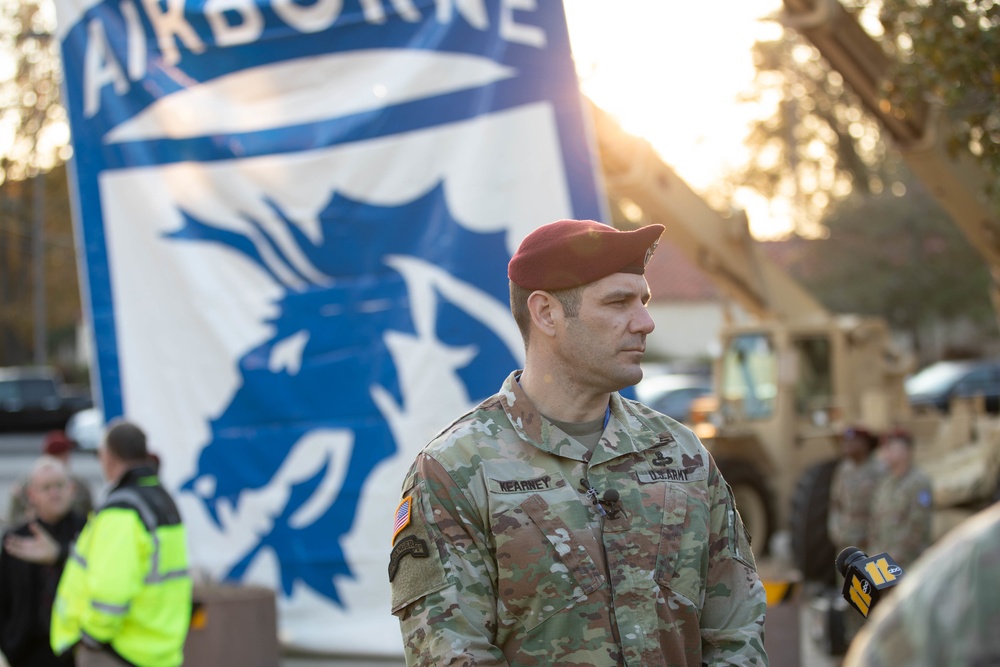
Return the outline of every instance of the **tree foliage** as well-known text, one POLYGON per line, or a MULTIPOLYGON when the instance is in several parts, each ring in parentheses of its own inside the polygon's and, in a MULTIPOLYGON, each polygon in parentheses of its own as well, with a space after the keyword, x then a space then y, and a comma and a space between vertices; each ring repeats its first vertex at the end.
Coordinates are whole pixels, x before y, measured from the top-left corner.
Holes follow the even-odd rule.
POLYGON ((876 123, 866 112, 860 100, 848 89, 839 73, 830 69, 812 46, 806 43, 794 32, 785 31, 781 40, 755 43, 753 56, 757 72, 753 89, 744 96, 745 101, 774 109, 774 113, 754 124, 746 140, 751 159, 735 176, 736 183, 753 189, 770 199, 782 198, 792 202, 798 232, 811 237, 819 234, 818 224, 828 207, 851 192, 878 193, 897 176, 898 164, 887 160, 887 152, 876 123))
MULTIPOLYGON (((758 75, 746 99, 775 110, 753 125, 747 140, 752 160, 734 177, 738 184, 750 187, 769 198, 785 198, 793 203, 799 234, 821 235, 821 220, 827 208, 850 193, 879 194, 895 185, 898 192, 908 173, 883 140, 879 127, 836 71, 830 68, 810 43, 789 28, 779 40, 757 43, 753 52, 758 75)), ((881 87, 888 103, 905 107, 921 99, 942 103, 955 122, 956 134, 948 139, 951 150, 971 150, 1000 181, 1000 0, 840 0, 873 32, 894 63, 881 87)))
POLYGON ((72 344, 81 311, 65 169, 62 165, 70 155, 68 122, 59 98, 61 71, 54 35, 55 19, 52 0, 13 0, 0 2, 0 365, 24 364, 35 360, 35 302, 39 289, 44 294, 47 353, 72 344), (37 284, 36 270, 40 262, 45 284, 37 284))
POLYGON ((70 154, 68 124, 65 110, 58 99, 62 75, 53 32, 55 23, 54 10, 51 0, 19 0, 0 2, 0 183, 8 179, 19 180, 47 171, 64 162, 70 154))
POLYGON ((895 65, 884 88, 887 98, 896 105, 907 105, 922 99, 931 99, 947 108, 954 123, 955 133, 950 139, 951 150, 970 150, 1000 180, 1000 0, 880 0, 879 19, 886 36, 883 42, 894 57, 895 65))
MULTIPOLYGON (((46 312, 47 343, 50 353, 73 345, 81 314, 80 296, 65 167, 59 167, 42 176, 22 181, 9 180, 0 187, 0 366, 30 363, 33 359, 35 279, 35 236, 40 215, 42 223, 42 258, 46 312)), ((63 368, 68 374, 73 369, 63 368)))
POLYGON ((996 325, 988 294, 989 274, 979 256, 921 183, 909 182, 903 197, 887 192, 877 194, 856 192, 833 207, 825 221, 830 234, 827 239, 810 244, 802 263, 810 269, 802 278, 804 285, 832 311, 884 316, 894 330, 906 333, 918 352, 927 345, 928 332, 937 322, 962 320, 978 328, 985 337, 996 337, 996 325))
MULTIPOLYGON (((768 197, 791 200, 799 234, 827 239, 809 245, 808 272, 801 279, 832 311, 882 315, 896 331, 907 333, 917 349, 929 346, 928 332, 943 322, 966 322, 995 339, 996 331, 988 295, 989 275, 984 262, 929 193, 934 184, 917 182, 861 102, 807 40, 789 28, 778 40, 756 44, 754 55, 758 71, 754 88, 746 97, 774 110, 754 125, 747 141, 753 159, 737 177, 737 184, 751 187, 768 197)), ((929 102, 945 109, 956 131, 947 144, 951 151, 969 151, 979 159, 996 184, 1000 178, 1000 0, 839 0, 879 42, 893 64, 879 87, 887 108, 905 109, 929 102)), ((1000 191, 993 200, 1000 212, 1000 191)))

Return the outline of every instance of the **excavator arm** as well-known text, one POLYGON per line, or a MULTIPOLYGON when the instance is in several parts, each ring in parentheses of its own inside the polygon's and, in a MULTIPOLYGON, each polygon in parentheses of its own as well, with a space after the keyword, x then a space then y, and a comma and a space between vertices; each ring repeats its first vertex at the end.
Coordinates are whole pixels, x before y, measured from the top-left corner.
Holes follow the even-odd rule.
POLYGON ((627 198, 642 209, 644 224, 660 223, 665 227, 664 237, 679 248, 721 291, 757 319, 799 323, 827 321, 831 316, 825 308, 781 268, 760 253, 750 233, 746 216, 740 211, 728 218, 713 209, 662 161, 646 141, 624 131, 608 113, 591 104, 600 156, 607 190, 612 198, 627 198))

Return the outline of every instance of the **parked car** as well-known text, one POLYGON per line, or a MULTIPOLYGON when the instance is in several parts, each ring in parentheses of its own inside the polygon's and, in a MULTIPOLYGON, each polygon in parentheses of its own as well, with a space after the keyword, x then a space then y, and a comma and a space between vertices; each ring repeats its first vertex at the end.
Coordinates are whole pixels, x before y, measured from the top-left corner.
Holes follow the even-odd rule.
POLYGON ((76 391, 62 383, 61 379, 54 369, 47 367, 0 367, 0 431, 42 431, 64 429, 71 415, 92 405, 89 394, 84 391, 76 391))
POLYGON ((90 407, 74 414, 69 420, 65 429, 67 437, 75 443, 79 450, 96 452, 105 427, 103 411, 96 407, 90 407))
POLYGON ((671 374, 648 375, 635 386, 636 397, 642 403, 655 410, 682 422, 689 421, 691 404, 694 400, 712 393, 712 383, 709 377, 699 374, 671 374))
POLYGON ((941 361, 928 366, 906 380, 905 387, 910 403, 916 409, 936 409, 947 414, 953 399, 983 396, 986 411, 996 414, 1000 411, 1000 360, 962 360, 960 361, 941 361))

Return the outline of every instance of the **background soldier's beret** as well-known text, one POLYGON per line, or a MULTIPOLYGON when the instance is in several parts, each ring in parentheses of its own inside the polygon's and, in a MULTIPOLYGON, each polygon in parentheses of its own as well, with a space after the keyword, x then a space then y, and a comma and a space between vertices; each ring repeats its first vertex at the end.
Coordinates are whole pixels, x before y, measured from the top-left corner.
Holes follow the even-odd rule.
POLYGON ((846 441, 853 440, 858 440, 867 446, 869 451, 875 448, 878 444, 878 436, 863 426, 857 425, 852 425, 843 430, 842 439, 846 441))
POLYGON ((508 278, 523 289, 553 291, 582 286, 618 272, 632 273, 641 275, 664 229, 662 225, 655 224, 631 231, 620 231, 610 226, 590 220, 561 220, 539 227, 524 238, 508 265, 508 278))
POLYGON ((75 447, 75 443, 61 430, 54 430, 48 432, 45 437, 42 448, 43 454, 50 456, 60 456, 72 451, 75 447))
POLYGON ((863 426, 856 425, 852 425, 845 428, 842 435, 843 439, 848 440, 856 439, 867 440, 873 437, 873 435, 868 429, 863 426))

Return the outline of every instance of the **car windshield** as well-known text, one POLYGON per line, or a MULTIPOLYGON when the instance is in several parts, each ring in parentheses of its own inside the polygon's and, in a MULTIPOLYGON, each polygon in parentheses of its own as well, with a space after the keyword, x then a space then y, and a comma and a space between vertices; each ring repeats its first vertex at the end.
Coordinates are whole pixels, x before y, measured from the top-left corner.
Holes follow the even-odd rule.
POLYGON ((54 385, 51 380, 32 378, 0 381, 0 400, 19 400, 29 403, 37 403, 55 395, 54 385))
POLYGON ((729 405, 737 406, 744 417, 751 419, 766 419, 773 413, 777 386, 777 357, 770 336, 760 333, 748 333, 736 336, 729 342, 723 359, 721 388, 723 400, 729 405))
POLYGON ((920 371, 905 382, 905 390, 908 395, 916 395, 937 393, 951 385, 967 372, 969 368, 967 364, 948 362, 938 362, 920 371))

